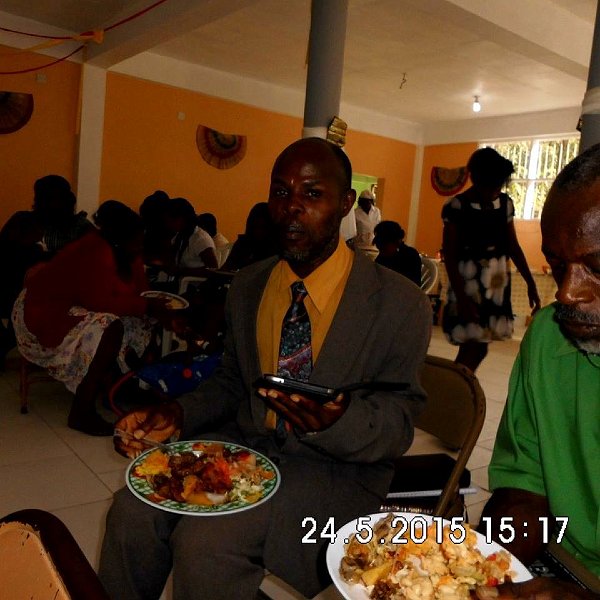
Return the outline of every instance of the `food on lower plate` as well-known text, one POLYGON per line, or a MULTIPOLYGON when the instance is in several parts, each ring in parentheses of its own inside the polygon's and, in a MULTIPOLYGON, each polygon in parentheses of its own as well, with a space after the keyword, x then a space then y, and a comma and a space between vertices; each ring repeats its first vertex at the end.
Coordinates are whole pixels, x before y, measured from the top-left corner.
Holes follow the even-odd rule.
POLYGON ((159 298, 165 300, 164 304, 166 308, 173 310, 177 310, 182 309, 187 307, 187 302, 185 299, 169 294, 159 291, 151 291, 147 292, 144 292, 143 296, 147 298, 159 298))
POLYGON ((213 506, 239 500, 248 503, 254 503, 261 499, 263 494, 262 483, 276 476, 273 472, 262 467, 257 463, 255 454, 245 449, 229 450, 224 443, 193 443, 191 451, 170 454, 166 454, 161 450, 154 450, 135 468, 134 475, 146 478, 159 500, 171 500, 189 504, 213 506))
POLYGON ((345 547, 345 553, 340 566, 340 574, 345 581, 365 586, 372 600, 468 600, 472 598, 488 599, 495 590, 489 589, 515 576, 510 570, 510 554, 503 550, 485 557, 476 546, 478 538, 467 523, 463 525, 466 535, 464 541, 457 543, 451 540, 449 525, 444 526, 441 544, 437 542, 437 523, 432 523, 424 533, 419 525, 415 525, 413 538, 408 538, 408 533, 398 537, 398 530, 391 527, 395 515, 390 514, 374 526, 372 538, 368 543, 363 543, 356 535, 352 535, 345 547), (401 538, 407 539, 405 544, 393 543, 401 538), (415 543, 422 538, 422 543, 415 543))

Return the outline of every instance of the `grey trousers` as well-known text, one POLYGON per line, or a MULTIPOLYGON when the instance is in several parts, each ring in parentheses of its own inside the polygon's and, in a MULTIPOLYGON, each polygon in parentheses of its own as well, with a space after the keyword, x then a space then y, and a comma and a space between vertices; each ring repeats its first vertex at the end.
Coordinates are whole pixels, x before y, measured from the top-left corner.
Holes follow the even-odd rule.
POLYGON ((378 511, 381 498, 348 475, 353 470, 337 463, 309 461, 300 457, 281 455, 278 467, 281 473, 281 487, 270 500, 261 505, 239 513, 215 516, 182 516, 162 511, 141 502, 126 489, 117 492, 107 518, 106 532, 102 548, 99 573, 100 579, 113 600, 151 600, 159 598, 169 573, 173 570, 174 600, 251 600, 255 598, 266 568, 309 598, 331 583, 325 565, 325 551, 330 540, 320 535, 331 516, 336 529, 360 515, 378 511), (310 535, 310 522, 303 523, 306 516, 314 519, 315 531, 310 535))

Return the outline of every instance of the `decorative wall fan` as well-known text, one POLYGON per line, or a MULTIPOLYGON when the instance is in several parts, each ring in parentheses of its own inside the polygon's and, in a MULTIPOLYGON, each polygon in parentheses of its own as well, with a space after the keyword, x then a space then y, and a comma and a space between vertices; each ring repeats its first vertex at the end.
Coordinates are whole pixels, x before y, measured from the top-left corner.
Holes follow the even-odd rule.
POLYGON ((212 166, 219 169, 227 169, 232 167, 239 163, 244 157, 246 152, 247 142, 246 136, 222 133, 199 124, 196 134, 196 142, 198 150, 205 161, 212 166))
POLYGON ((460 167, 451 169, 442 167, 432 167, 431 176, 431 183, 434 190, 439 194, 443 196, 449 196, 458 193, 464 186, 468 179, 468 172, 466 167, 460 167))
POLYGON ((7 134, 12 133, 22 128, 30 119, 33 112, 34 103, 33 94, 3 91, 0 91, 0 134, 7 134))

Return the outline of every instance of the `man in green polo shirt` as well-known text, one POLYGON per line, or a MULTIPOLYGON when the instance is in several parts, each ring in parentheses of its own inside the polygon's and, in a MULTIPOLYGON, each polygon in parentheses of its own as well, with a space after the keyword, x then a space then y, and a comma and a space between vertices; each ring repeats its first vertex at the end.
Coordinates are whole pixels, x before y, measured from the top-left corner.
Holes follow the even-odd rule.
MULTIPOLYGON (((508 401, 499 427, 489 473, 492 496, 483 512, 480 529, 505 546, 526 564, 531 564, 554 534, 559 536, 561 548, 590 572, 593 587, 600 587, 600 144, 591 148, 571 162, 558 176, 549 193, 542 215, 542 248, 558 286, 555 303, 537 314, 523 341, 511 375, 508 401)), ((541 578, 527 583, 502 586, 499 598, 555 599, 600 598, 597 594, 553 578, 541 578)))

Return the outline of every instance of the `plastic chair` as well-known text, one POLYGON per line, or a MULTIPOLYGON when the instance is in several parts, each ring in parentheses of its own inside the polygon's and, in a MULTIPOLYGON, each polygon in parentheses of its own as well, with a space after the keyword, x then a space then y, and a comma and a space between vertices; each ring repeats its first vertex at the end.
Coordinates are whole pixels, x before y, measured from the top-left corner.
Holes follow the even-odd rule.
POLYGON ((0 590, 9 598, 46 598, 56 600, 110 600, 96 574, 68 529, 56 516, 43 510, 29 509, 13 513, 0 519, 0 590))
POLYGON ((421 284, 420 286, 423 292, 428 295, 432 293, 436 294, 438 291, 439 274, 438 265, 436 261, 421 254, 421 284))
POLYGON ((475 375, 465 367, 447 359, 427 355, 421 375, 421 383, 428 396, 426 408, 416 421, 415 426, 437 438, 441 443, 440 449, 458 450, 455 459, 445 452, 421 455, 405 455, 395 463, 395 473, 386 502, 381 506, 382 510, 399 510, 417 512, 425 512, 446 518, 463 515, 464 509, 464 499, 459 490, 470 483, 470 475, 466 469, 466 464, 478 439, 485 420, 486 402, 484 393, 475 375), (435 496, 431 491, 440 489, 441 493, 435 496), (415 494, 415 492, 431 492, 431 496, 427 494, 415 494))

